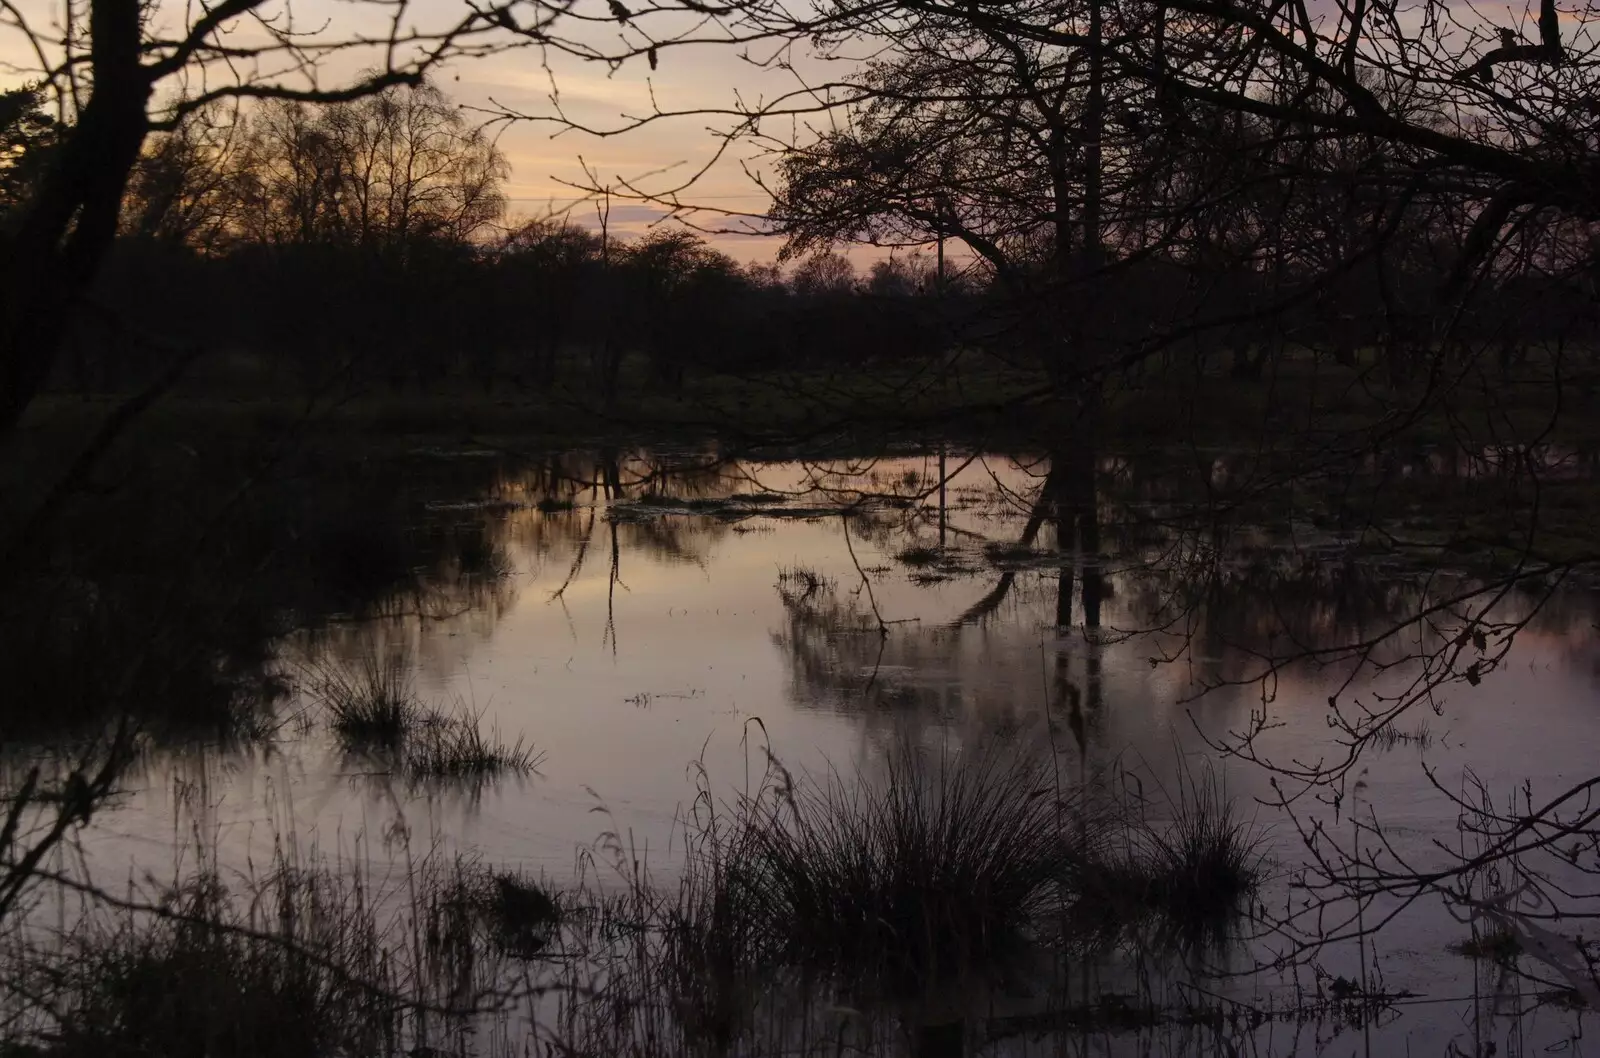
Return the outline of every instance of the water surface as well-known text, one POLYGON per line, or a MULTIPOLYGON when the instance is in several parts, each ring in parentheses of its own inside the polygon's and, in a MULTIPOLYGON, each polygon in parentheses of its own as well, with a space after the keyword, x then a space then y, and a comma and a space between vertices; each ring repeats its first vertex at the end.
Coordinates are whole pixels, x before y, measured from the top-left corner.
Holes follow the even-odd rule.
MULTIPOLYGON (((1087 493, 1070 457, 925 449, 869 458, 722 460, 713 446, 523 456, 451 450, 428 454, 446 478, 461 465, 481 487, 416 492, 400 508, 414 537, 477 540, 471 577, 459 549, 418 569, 417 584, 361 611, 332 617, 277 644, 273 666, 292 685, 319 666, 358 667, 370 657, 402 658, 424 699, 477 713, 502 738, 529 737, 544 755, 536 775, 472 788, 412 787, 347 756, 314 725, 286 722, 266 746, 153 751, 126 801, 96 821, 89 846, 100 870, 162 871, 197 833, 227 862, 249 862, 283 839, 382 858, 400 848, 451 848, 562 880, 601 831, 619 833, 670 878, 677 816, 694 793, 691 764, 729 794, 758 779, 768 749, 796 771, 871 769, 900 741, 948 748, 999 739, 1051 749, 1067 776, 1120 775, 1157 804, 1189 776, 1214 774, 1266 829, 1270 879, 1261 899, 1279 914, 1300 897, 1292 885, 1307 853, 1294 822, 1275 807, 1271 771, 1220 750, 1258 726, 1257 750, 1275 762, 1334 760, 1342 751, 1329 706, 1377 709, 1416 691, 1467 613, 1519 626, 1503 662, 1430 691, 1394 726, 1412 737, 1364 755, 1342 787, 1339 811, 1308 797, 1296 811, 1338 829, 1352 812, 1377 814, 1395 847, 1426 862, 1462 841, 1448 792, 1476 777, 1502 799, 1527 784, 1545 795, 1590 776, 1600 733, 1594 591, 1584 584, 1540 582, 1472 600, 1485 571, 1375 544, 1371 524, 1314 495, 1246 514, 1224 512, 1206 490, 1272 471, 1231 452, 1096 456, 1087 493), (1428 625, 1384 635, 1414 612, 1460 596, 1428 625)), ((1415 995, 1380 1031, 1385 1044, 1435 1054, 1464 1039, 1484 970, 1445 949, 1467 929, 1425 901, 1385 928, 1370 949, 1330 948, 1314 960, 1328 975, 1381 975, 1383 988, 1415 995)), ((1365 480, 1405 483, 1375 495, 1401 509, 1502 470, 1490 456, 1424 452, 1364 468, 1365 480)), ((1221 979, 1218 994, 1279 998, 1315 979, 1309 960, 1298 969, 1221 979)), ((1527 1039, 1566 1040, 1576 1016, 1545 1013, 1527 1039)), ((1262 940, 1233 957, 1240 970, 1282 949, 1262 940)), ((302 690, 277 707, 284 718, 317 707, 302 690)), ((1588 462, 1555 456, 1552 472, 1587 476, 1588 462)), ((1335 1054, 1370 1045, 1351 1037, 1327 1043, 1335 1054)), ((1438 528, 1414 516, 1419 539, 1438 528)))

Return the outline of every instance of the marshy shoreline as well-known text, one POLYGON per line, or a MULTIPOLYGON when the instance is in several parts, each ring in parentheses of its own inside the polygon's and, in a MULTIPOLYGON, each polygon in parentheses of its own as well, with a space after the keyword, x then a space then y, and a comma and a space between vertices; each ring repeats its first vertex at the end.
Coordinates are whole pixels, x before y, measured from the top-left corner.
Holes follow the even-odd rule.
MULTIPOLYGON (((578 875, 565 885, 466 858, 404 855, 402 872, 382 879, 369 863, 305 850, 293 835, 275 835, 276 858, 248 876, 214 862, 160 885, 101 891, 81 880, 37 880, 28 923, 12 929, 4 949, 5 1055, 180 1054, 294 1055, 513 1054, 550 1047, 563 1054, 789 1053, 817 1017, 847 1009, 848 1033, 874 1052, 892 1053, 924 1027, 904 1018, 962 995, 974 1035, 1022 1025, 1020 1014, 991 1024, 976 1011, 1022 966, 1087 964, 1132 953, 1198 965, 1236 945, 1264 870, 1258 828, 1210 781, 1196 776, 1167 810, 1113 803, 1104 792, 1063 785, 1056 761, 1013 745, 941 751, 898 748, 881 775, 794 776, 763 748, 766 770, 755 790, 721 794, 700 768, 697 799, 682 812, 677 862, 663 879, 614 831, 580 852, 578 875), (53 902, 77 905, 71 927, 45 927, 53 902)), ((1031 1019, 1112 1034, 1185 1025, 1215 1029, 1229 1020, 1228 1009, 1164 1008, 1154 998, 1108 994, 1093 1002, 1034 977, 1031 1019)), ((818 1054, 837 1044, 818 1039, 801 1050, 818 1054)))

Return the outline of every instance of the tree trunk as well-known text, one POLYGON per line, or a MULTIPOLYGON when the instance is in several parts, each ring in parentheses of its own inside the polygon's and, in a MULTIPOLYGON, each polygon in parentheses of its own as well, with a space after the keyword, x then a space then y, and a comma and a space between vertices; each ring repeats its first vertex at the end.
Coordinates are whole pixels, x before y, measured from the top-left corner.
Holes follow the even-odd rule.
POLYGON ((1081 588, 1085 628, 1096 629, 1100 626, 1103 589, 1100 558, 1101 534, 1098 520, 1096 479, 1099 406, 1099 395, 1094 393, 1092 405, 1086 407, 1080 426, 1079 441, 1075 448, 1070 484, 1071 503, 1077 522, 1077 549, 1083 568, 1081 588))
POLYGON ((139 63, 140 0, 95 0, 90 12, 91 54, 95 91, 26 206, 16 233, 0 252, 0 437, 10 433, 53 372, 76 308, 116 235, 123 192, 148 130, 147 103, 151 86, 139 63))

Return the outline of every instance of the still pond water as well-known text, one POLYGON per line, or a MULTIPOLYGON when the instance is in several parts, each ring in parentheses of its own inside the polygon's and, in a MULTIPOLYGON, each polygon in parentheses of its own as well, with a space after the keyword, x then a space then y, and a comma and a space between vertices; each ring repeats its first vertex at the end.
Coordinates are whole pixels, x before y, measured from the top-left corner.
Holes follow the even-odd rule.
MULTIPOLYGON (((286 676, 384 659, 403 665, 423 700, 475 711, 504 741, 526 736, 544 756, 536 774, 474 790, 412 788, 366 772, 317 731, 287 722, 269 752, 188 751, 154 759, 121 807, 97 820, 89 846, 100 869, 162 873, 197 834, 227 863, 262 862, 277 839, 381 859, 398 847, 455 849, 561 881, 602 830, 623 834, 670 878, 676 816, 693 796, 693 762, 730 794, 760 771, 765 746, 796 771, 871 771, 897 742, 949 748, 997 739, 1052 745, 1067 771, 1122 769, 1148 790, 1176 787, 1183 774, 1215 774, 1266 830, 1270 876, 1262 902, 1282 908, 1305 847, 1272 801, 1267 771, 1218 752, 1217 745, 1267 716, 1257 747, 1275 761, 1333 759, 1339 735, 1328 724, 1330 694, 1349 707, 1410 688, 1438 643, 1414 630, 1376 643, 1364 668, 1339 652, 1277 666, 1274 659, 1370 639, 1416 608, 1454 595, 1470 584, 1466 571, 1422 570, 1317 509, 1227 523, 1193 513, 1193 482, 1220 484, 1238 471, 1224 453, 1201 471, 1101 456, 1092 518, 1071 489, 1051 486, 1048 458, 931 450, 860 459, 721 461, 708 447, 509 458, 492 452, 442 451, 420 455, 490 481, 479 495, 412 495, 406 508, 419 523, 481 527, 499 574, 489 583, 429 589, 283 644, 278 662, 286 676)), ((1545 598, 1498 668, 1433 692, 1395 726, 1414 737, 1371 750, 1352 773, 1346 796, 1362 811, 1375 810, 1396 845, 1426 860, 1435 840, 1457 846, 1457 811, 1426 776, 1453 790, 1474 774, 1502 799, 1528 779, 1537 798, 1593 774, 1600 730, 1594 591, 1567 583, 1545 598)), ((1390 993, 1413 993, 1376 1033, 1278 1030, 1272 1052, 1469 1054, 1480 1036, 1535 1049, 1571 1040, 1583 1028, 1576 1014, 1549 1008, 1527 1018, 1477 1023, 1495 974, 1446 949, 1468 931, 1426 900, 1389 925, 1364 952, 1345 945, 1316 956, 1326 973, 1358 979, 1362 960, 1390 993)), ((1494 472, 1491 465, 1419 453, 1390 477, 1404 484, 1494 472)), ((1254 1002, 1294 991, 1294 972, 1225 977, 1209 987, 1254 1002)), ((1518 621, 1541 596, 1518 590, 1495 603, 1494 617, 1518 621)), ((312 704, 291 698, 282 715, 312 704)))

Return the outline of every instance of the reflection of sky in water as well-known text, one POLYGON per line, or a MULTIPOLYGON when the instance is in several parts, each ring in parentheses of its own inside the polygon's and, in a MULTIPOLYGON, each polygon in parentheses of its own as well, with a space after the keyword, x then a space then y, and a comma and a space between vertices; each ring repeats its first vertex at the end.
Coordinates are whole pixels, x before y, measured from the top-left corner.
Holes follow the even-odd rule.
MULTIPOLYGON (((603 500, 578 490, 572 511, 501 506, 488 515, 517 572, 473 607, 330 632, 328 650, 352 658, 383 640, 409 643, 424 698, 467 703, 504 737, 529 736, 546 755, 538 778, 502 783, 474 803, 457 794, 413 795, 372 782, 314 735, 252 762, 190 755, 97 825, 96 860, 169 870, 173 827, 213 834, 225 861, 263 853, 276 831, 336 849, 365 834, 373 850, 403 812, 414 849, 438 841, 561 877, 571 872, 576 847, 615 827, 670 874, 674 815, 692 795, 689 763, 703 757, 713 781, 730 791, 758 774, 766 741, 794 769, 870 767, 884 743, 907 736, 932 745, 994 735, 1043 741, 1048 713, 1069 769, 1122 764, 1150 788, 1177 782, 1179 754, 1193 767, 1214 755, 1206 740, 1244 729, 1263 707, 1275 724, 1260 743, 1276 759, 1312 760, 1332 753, 1326 701, 1347 679, 1348 666, 1294 666, 1280 672, 1265 703, 1262 683, 1226 686, 1191 701, 1199 682, 1254 672, 1235 646, 1284 627, 1302 636, 1371 635, 1384 614, 1416 601, 1400 577, 1348 592, 1336 576, 1282 592, 1277 615, 1251 594, 1225 620, 1160 614, 1178 589, 1146 564, 1200 554, 1197 541, 1107 526, 1107 589, 1099 632, 1055 625, 1060 562, 1036 554, 997 555, 985 544, 1016 539, 1039 476, 1002 459, 970 463, 951 484, 943 566, 896 561, 909 545, 938 543, 934 460, 917 457, 828 480, 834 495, 898 489, 912 504, 879 506, 852 522, 823 513, 816 466, 774 465, 731 477, 691 473, 651 487, 676 499, 638 503, 608 519, 603 500), (730 511, 701 502, 729 491, 792 493, 787 506, 814 508, 812 518, 770 517, 757 502, 730 511), (175 809, 173 791, 189 783, 208 807, 197 824, 175 809), (1085 750, 1080 764, 1065 711, 1074 696, 1084 710, 1085 750), (962 620, 1002 582, 998 565, 1013 570, 1008 592, 979 619, 962 620), (795 568, 815 572, 823 584, 811 592, 802 578, 779 579, 795 568)), ((1454 809, 1425 779, 1421 759, 1452 789, 1470 769, 1503 795, 1528 778, 1537 797, 1592 773, 1600 722, 1595 705, 1596 657, 1589 600, 1571 591, 1558 596, 1519 638, 1507 664, 1475 686, 1454 683, 1436 697, 1439 715, 1415 710, 1400 727, 1427 722, 1435 741, 1424 753, 1406 744, 1365 758, 1349 802, 1378 812, 1400 849, 1436 863, 1435 839, 1455 843, 1454 809)), ((1472 988, 1471 965, 1441 950, 1465 932, 1427 902, 1377 940, 1386 986, 1437 996, 1472 988)), ((1262 810, 1278 871, 1264 898, 1276 907, 1295 897, 1283 881, 1301 854, 1292 826, 1262 810)), ((1263 771, 1231 761, 1222 769, 1229 792, 1245 800, 1269 794, 1263 771)), ((1341 693, 1342 701, 1410 681, 1411 665, 1341 693)), ((1459 1028, 1441 1021, 1412 1040, 1439 1049, 1459 1028)), ((1325 953, 1328 971, 1356 975, 1352 952, 1325 953)), ((504 500, 537 500, 513 481, 500 490, 504 500)), ((1305 569, 1343 562, 1322 550, 1305 569)), ((1378 657, 1403 658, 1416 644, 1399 644, 1378 657)), ((1223 580, 1222 603, 1240 583, 1223 580)))

